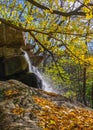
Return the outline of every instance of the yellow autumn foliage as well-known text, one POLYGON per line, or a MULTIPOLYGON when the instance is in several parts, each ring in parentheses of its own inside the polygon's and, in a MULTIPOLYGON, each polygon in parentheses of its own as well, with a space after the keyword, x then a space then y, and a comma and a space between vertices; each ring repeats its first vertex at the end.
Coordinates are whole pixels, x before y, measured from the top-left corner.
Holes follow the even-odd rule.
POLYGON ((92 130, 93 128, 93 111, 89 110, 85 108, 74 107, 74 108, 63 107, 59 107, 55 104, 50 101, 40 97, 34 96, 33 99, 37 104, 41 106, 41 110, 36 113, 36 114, 39 119, 39 126, 42 127, 43 130, 92 130))
POLYGON ((10 112, 17 115, 20 115, 24 113, 24 109, 20 107, 17 107, 10 112))
POLYGON ((7 96, 12 96, 19 93, 17 92, 19 91, 13 90, 8 90, 4 92, 4 95, 7 96))

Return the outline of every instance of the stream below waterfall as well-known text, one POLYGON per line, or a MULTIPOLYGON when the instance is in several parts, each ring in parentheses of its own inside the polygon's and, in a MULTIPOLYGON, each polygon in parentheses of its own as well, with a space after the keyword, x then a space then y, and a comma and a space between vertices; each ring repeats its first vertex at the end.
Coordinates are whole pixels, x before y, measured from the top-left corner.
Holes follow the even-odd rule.
POLYGON ((39 71, 36 67, 32 65, 31 61, 27 53, 27 52, 24 51, 25 54, 24 55, 28 63, 29 67, 29 72, 33 72, 34 73, 41 79, 43 88, 42 88, 44 91, 57 93, 57 91, 53 89, 52 85, 54 84, 49 83, 49 82, 45 76, 42 76, 44 75, 39 72, 39 71))

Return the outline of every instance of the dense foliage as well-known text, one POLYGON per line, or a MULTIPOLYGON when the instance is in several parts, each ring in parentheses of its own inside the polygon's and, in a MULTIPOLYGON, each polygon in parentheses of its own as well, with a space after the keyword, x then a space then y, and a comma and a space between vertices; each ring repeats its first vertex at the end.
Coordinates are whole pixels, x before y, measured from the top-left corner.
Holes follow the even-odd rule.
POLYGON ((93 37, 93 30, 92 32, 93 26, 93 2, 90 0, 36 0, 0 0, 0 20, 1 22, 10 26, 16 29, 18 29, 27 33, 27 38, 30 43, 35 45, 34 52, 40 52, 37 54, 40 54, 44 56, 44 58, 43 62, 41 66, 42 67, 44 72, 51 76, 57 86, 61 86, 59 85, 70 87, 74 94, 77 99, 85 104, 87 104, 93 107, 93 100, 92 102, 93 96, 93 83, 92 79, 93 71, 93 58, 91 53, 90 55, 88 48, 89 42, 91 42, 93 37))

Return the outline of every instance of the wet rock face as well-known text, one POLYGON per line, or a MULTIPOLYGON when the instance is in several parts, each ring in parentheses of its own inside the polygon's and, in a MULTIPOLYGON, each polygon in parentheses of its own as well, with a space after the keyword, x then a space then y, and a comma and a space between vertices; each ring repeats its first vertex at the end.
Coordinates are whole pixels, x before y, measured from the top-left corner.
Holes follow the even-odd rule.
POLYGON ((4 75, 4 66, 3 61, 3 57, 0 57, 0 77, 3 77, 4 75))
POLYGON ((42 86, 42 81, 36 74, 32 73, 29 73, 25 72, 27 73, 21 73, 17 74, 7 77, 7 79, 15 79, 22 82, 23 83, 31 87, 38 88, 42 89, 43 85, 42 86))
POLYGON ((7 59, 1 58, 0 63, 0 78, 2 79, 4 78, 5 80, 9 79, 7 80, 11 79, 15 79, 22 82, 23 83, 24 83, 29 86, 32 86, 33 87, 42 89, 43 88, 42 81, 35 73, 29 73, 28 71, 29 69, 28 64, 24 56, 14 56, 16 57, 6 58, 7 59))
POLYGON ((42 80, 34 73, 29 73, 28 70, 28 64, 24 56, 22 55, 18 56, 5 58, 6 57, 0 57, 0 80, 4 80, 15 79, 24 83, 29 86, 32 86, 33 87, 42 89, 42 80))
POLYGON ((18 76, 20 77, 16 79, 20 81, 23 83, 27 84, 28 86, 32 86, 33 87, 42 89, 42 80, 34 73, 28 73, 24 74, 20 76, 18 76))

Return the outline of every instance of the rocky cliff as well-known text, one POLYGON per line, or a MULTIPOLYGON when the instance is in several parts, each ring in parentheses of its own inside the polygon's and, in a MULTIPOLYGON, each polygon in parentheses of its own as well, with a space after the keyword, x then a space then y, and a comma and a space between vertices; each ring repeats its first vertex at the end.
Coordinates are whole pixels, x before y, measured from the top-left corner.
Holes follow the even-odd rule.
POLYGON ((36 75, 30 74, 28 72, 28 67, 29 69, 28 63, 24 55, 26 50, 29 55, 30 58, 31 56, 32 61, 35 61, 34 64, 37 64, 41 62, 42 58, 38 56, 35 57, 31 51, 29 51, 35 47, 30 44, 26 44, 24 33, 19 30, 17 30, 9 26, 4 24, 0 24, 0 80, 15 79, 19 80, 28 85, 31 86, 39 88, 41 87, 41 84, 39 79, 36 75), (25 51, 22 50, 24 49, 25 51))
POLYGON ((18 73, 22 72, 26 70, 27 70, 28 66, 27 62, 23 55, 21 48, 21 47, 25 46, 25 41, 24 37, 23 32, 20 31, 12 28, 12 27, 9 26, 4 24, 0 24, 0 78, 12 75, 18 73))
POLYGON ((16 74, 20 74, 25 72, 25 76, 27 72, 28 74, 28 65, 27 61, 24 56, 24 52, 23 49, 27 52, 32 61, 33 64, 36 65, 40 63, 42 61, 43 57, 41 56, 36 56, 34 55, 34 51, 30 51, 34 49, 35 45, 27 44, 26 45, 26 41, 25 38, 26 40, 24 33, 19 30, 17 30, 9 26, 4 24, 0 24, 0 79, 4 79, 5 77, 5 79, 10 76, 11 78, 15 75, 16 78, 16 74))

